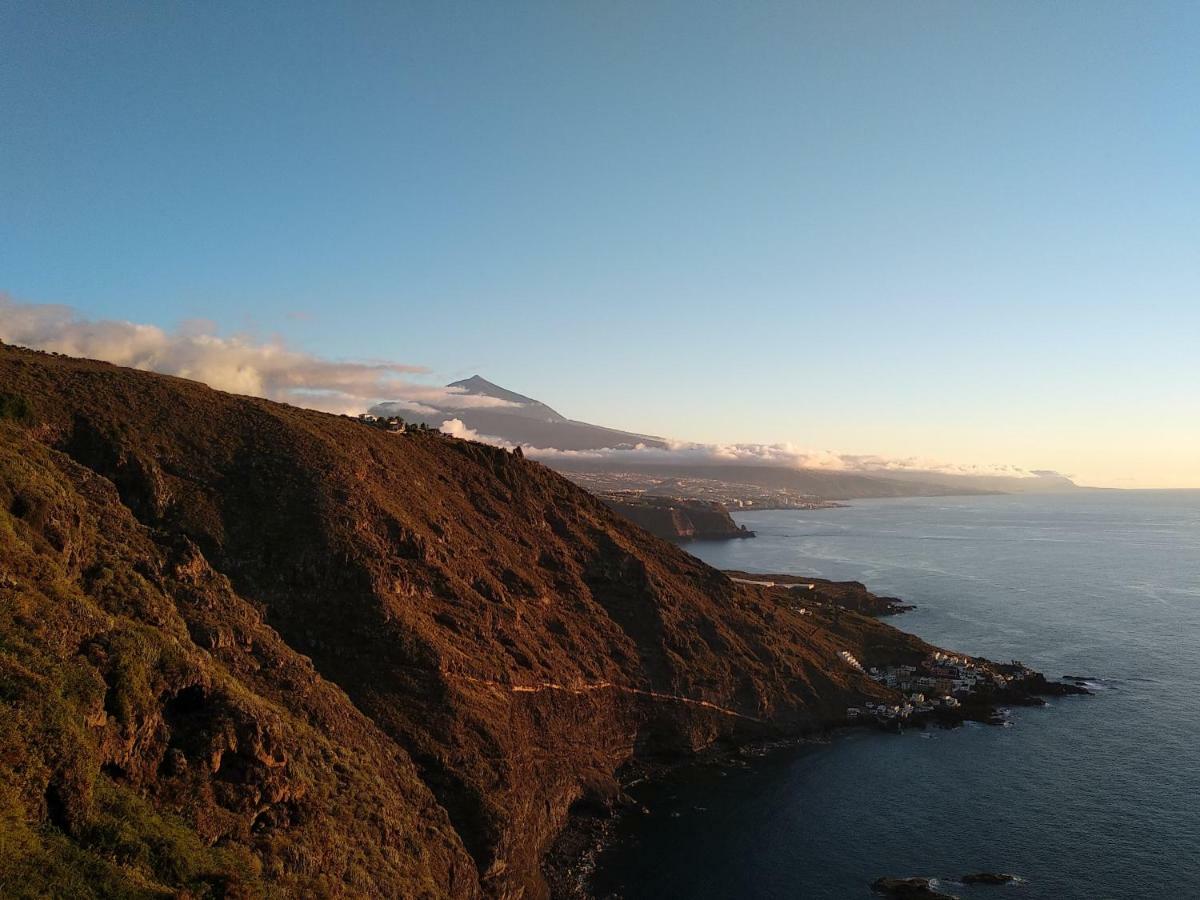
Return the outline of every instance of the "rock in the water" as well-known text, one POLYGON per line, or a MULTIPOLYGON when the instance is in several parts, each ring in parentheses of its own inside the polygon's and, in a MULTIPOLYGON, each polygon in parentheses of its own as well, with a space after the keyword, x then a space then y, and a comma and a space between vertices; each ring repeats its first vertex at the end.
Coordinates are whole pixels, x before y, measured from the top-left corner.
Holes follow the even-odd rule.
POLYGON ((917 877, 903 878, 880 877, 872 883, 873 890, 899 900, 958 900, 955 896, 941 892, 933 888, 930 879, 917 877))
POLYGON ((964 884, 974 884, 997 885, 1007 884, 1016 880, 1016 876, 1010 874, 986 872, 968 874, 963 876, 962 880, 964 884))

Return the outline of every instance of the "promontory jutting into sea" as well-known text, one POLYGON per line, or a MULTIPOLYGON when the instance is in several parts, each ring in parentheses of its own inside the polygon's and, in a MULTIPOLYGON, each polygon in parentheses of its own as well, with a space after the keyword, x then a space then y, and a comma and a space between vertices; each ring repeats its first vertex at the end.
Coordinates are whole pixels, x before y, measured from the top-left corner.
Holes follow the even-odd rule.
POLYGON ((160 4, 123 0, 88 6, 10 0, 0 14, 0 899, 797 900, 1087 900, 1200 896, 1200 770, 1194 765, 1200 660, 1200 269, 1196 265, 1200 5, 1161 0, 1122 4, 753 3, 160 4))
POLYGON ((726 897, 749 879, 772 885, 765 895, 841 898, 858 895, 864 871, 938 878, 941 891, 968 897, 991 895, 983 886, 961 885, 961 875, 992 870, 1021 876, 1023 896, 1042 898, 1105 896, 1189 896, 1198 872, 1191 861, 1200 774, 1180 764, 1200 723, 1200 704, 1190 686, 1196 655, 1191 637, 1200 625, 1200 504, 1195 492, 1183 491, 862 501, 847 509, 816 512, 771 511, 736 515, 758 534, 755 541, 695 545, 697 554, 719 568, 804 571, 835 579, 862 578, 876 589, 918 602, 897 624, 936 643, 1024 662, 1087 687, 1095 697, 1007 710, 1003 728, 906 729, 901 737, 858 730, 772 756, 694 767, 634 794, 653 814, 624 820, 594 879, 600 895, 726 897), (1153 854, 1127 838, 1132 832, 1154 842, 1153 854))

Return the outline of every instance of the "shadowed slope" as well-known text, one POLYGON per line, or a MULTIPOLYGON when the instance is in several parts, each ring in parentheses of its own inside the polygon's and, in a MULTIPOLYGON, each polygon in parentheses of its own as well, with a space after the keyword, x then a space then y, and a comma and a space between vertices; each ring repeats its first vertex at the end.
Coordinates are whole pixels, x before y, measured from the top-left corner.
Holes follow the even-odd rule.
MULTIPOLYGON (((3 590, 31 610, 5 627, 33 649, 5 650, 6 674, 43 658, 47 679, 78 669, 95 690, 43 709, 48 718, 70 720, 71 737, 55 732, 43 744, 87 748, 70 766, 56 758, 3 782, 17 792, 10 808, 39 853, 54 855, 51 839, 110 862, 113 854, 88 837, 99 783, 163 816, 210 853, 216 841, 234 855, 246 884, 316 885, 334 895, 419 896, 430 885, 448 896, 544 896, 539 860, 575 802, 609 803, 618 791, 612 773, 634 753, 682 753, 719 741, 820 728, 862 697, 889 693, 836 658, 842 648, 861 657, 921 652, 923 644, 870 619, 848 613, 834 625, 803 617, 765 589, 736 584, 670 544, 655 539, 547 468, 501 450, 433 434, 393 435, 343 418, 216 392, 193 382, 0 346, 0 385, 33 408, 28 422, 3 427, 5 553, 3 590), (136 670, 136 704, 103 709, 111 668, 136 670), (47 499, 16 500, 32 465, 47 499), (136 651, 110 636, 101 656, 90 647, 115 629, 138 634, 136 651), (52 538, 62 521, 84 523, 80 538, 52 538), (66 637, 37 622, 68 621, 66 637)), ((185 879, 145 862, 138 876, 172 886, 185 879)), ((30 733, 10 737, 9 761, 33 753, 30 733)), ((34 705, 45 689, 29 687, 17 704, 34 705)))

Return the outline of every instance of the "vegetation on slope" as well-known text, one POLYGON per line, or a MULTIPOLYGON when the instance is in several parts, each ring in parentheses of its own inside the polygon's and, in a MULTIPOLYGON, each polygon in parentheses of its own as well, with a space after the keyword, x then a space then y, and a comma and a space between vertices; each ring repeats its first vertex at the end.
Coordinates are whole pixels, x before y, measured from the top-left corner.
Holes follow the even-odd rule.
POLYGON ((395 435, 346 419, 213 391, 193 382, 0 346, 0 386, 24 401, 29 415, 0 423, 0 696, 7 707, 0 733, 1 889, 31 895, 227 895, 538 897, 547 894, 540 859, 576 803, 605 805, 619 793, 613 772, 636 754, 679 754, 720 742, 820 728, 863 698, 890 694, 837 657, 846 648, 864 660, 923 652, 920 642, 852 612, 828 622, 803 615, 765 589, 740 585, 644 532, 546 468, 499 449, 429 434, 395 435))
MULTIPOLYGON (((194 896, 262 896, 268 884, 293 894, 395 893, 399 896, 439 896, 453 866, 412 867, 408 843, 440 818, 447 839, 451 831, 406 759, 300 656, 290 652, 186 543, 165 554, 122 505, 111 484, 8 426, 0 426, 0 693, 7 710, 0 720, 0 894, 7 896, 172 896, 182 889, 194 896)), ((454 865, 469 868, 460 847, 454 865)))

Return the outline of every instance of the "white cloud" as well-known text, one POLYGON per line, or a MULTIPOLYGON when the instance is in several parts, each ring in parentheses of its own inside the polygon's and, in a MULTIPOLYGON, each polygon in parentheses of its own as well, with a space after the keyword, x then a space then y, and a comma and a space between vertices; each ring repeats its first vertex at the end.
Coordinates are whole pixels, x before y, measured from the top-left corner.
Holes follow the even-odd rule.
MULTIPOLYGON (((665 448, 640 444, 631 448, 587 450, 568 450, 523 446, 525 456, 548 462, 569 461, 625 462, 632 464, 680 464, 701 465, 706 464, 776 466, 791 468, 853 473, 904 474, 930 473, 939 475, 1032 478, 1048 473, 1036 473, 1012 466, 987 466, 948 464, 940 461, 915 457, 899 459, 880 456, 848 454, 804 448, 788 443, 766 444, 741 443, 733 444, 710 444, 668 441, 665 448)), ((505 439, 482 434, 469 428, 458 418, 443 423, 441 431, 455 436, 511 448, 513 444, 505 439)))
POLYGON ((461 390, 414 383, 403 376, 427 371, 424 367, 391 361, 349 362, 330 361, 289 347, 281 340, 260 341, 244 335, 219 336, 213 323, 200 320, 188 321, 172 332, 155 326, 124 321, 87 319, 69 306, 21 303, 0 294, 0 341, 192 379, 224 391, 261 397, 332 412, 356 413, 382 400, 392 400, 410 411, 432 412, 434 406, 455 408, 514 405, 502 400, 464 395, 461 390))
POLYGON ((504 439, 493 436, 483 435, 468 426, 460 419, 452 418, 442 422, 439 429, 442 433, 465 440, 478 441, 509 449, 515 445, 504 439))
MULTIPOLYGON (((922 475, 959 476, 969 478, 1006 478, 1029 479, 1060 477, 1058 473, 1044 470, 1032 471, 1009 465, 965 465, 918 457, 892 458, 875 455, 849 454, 800 447, 789 443, 763 444, 748 443, 710 444, 666 440, 667 447, 638 444, 633 447, 586 450, 569 450, 522 445, 524 456, 552 464, 556 461, 580 462, 593 460, 598 463, 613 462, 646 465, 752 465, 851 473, 918 477, 922 475)), ((450 436, 491 444, 509 449, 517 445, 504 438, 482 433, 468 426, 459 417, 442 421, 440 430, 450 436)))
POLYGON ((378 404, 371 412, 383 416, 402 414, 405 408, 411 411, 433 414, 448 410, 465 410, 483 408, 520 407, 522 404, 491 396, 465 393, 462 388, 423 386, 410 385, 404 399, 386 400, 378 404), (414 404, 423 406, 419 409, 414 408, 414 404))

